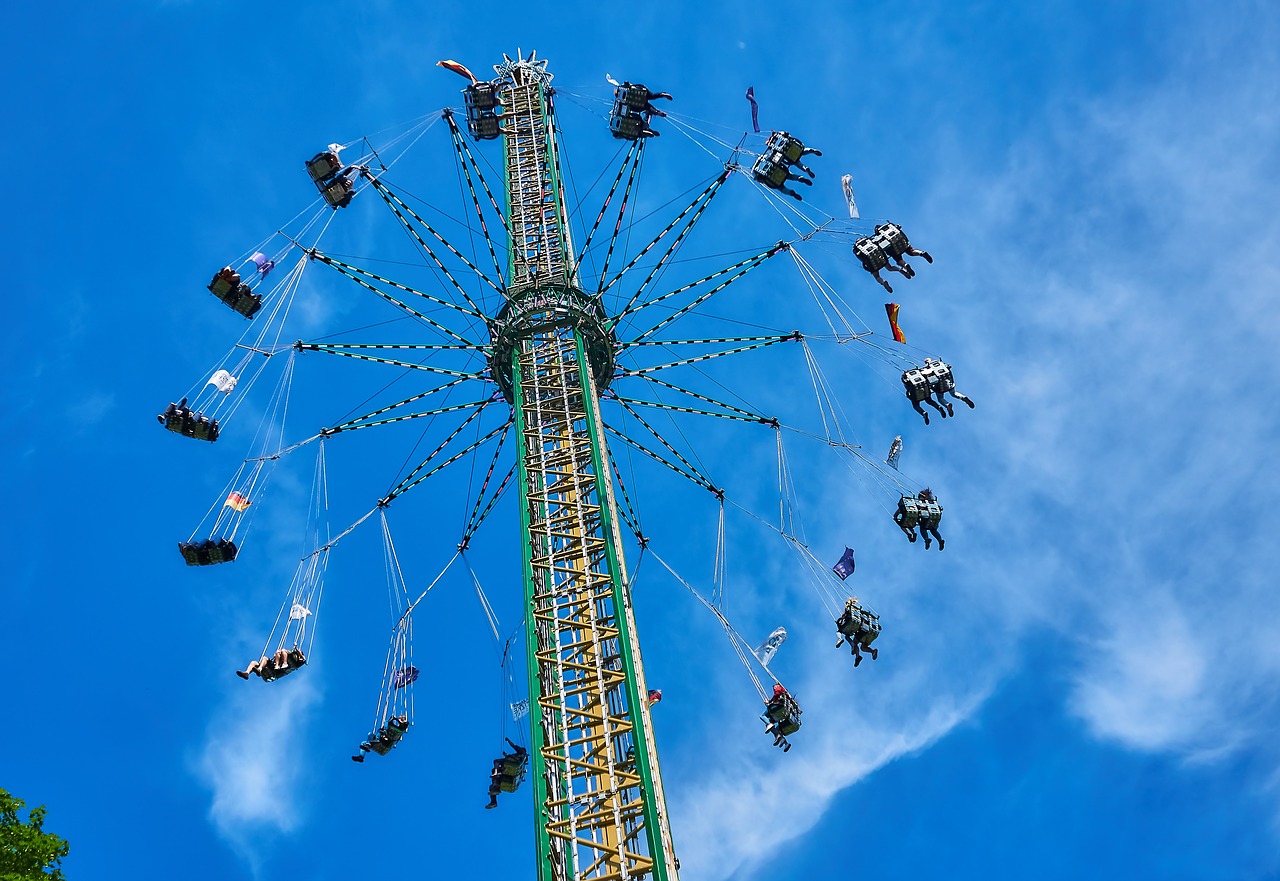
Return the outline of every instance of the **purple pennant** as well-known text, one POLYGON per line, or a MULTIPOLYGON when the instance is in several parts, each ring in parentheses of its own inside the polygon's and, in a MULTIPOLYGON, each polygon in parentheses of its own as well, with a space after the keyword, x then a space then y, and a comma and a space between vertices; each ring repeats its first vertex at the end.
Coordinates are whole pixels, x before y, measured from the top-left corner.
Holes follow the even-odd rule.
POLYGON ((402 688, 413 682, 418 678, 420 673, 419 669, 413 666, 408 666, 396 671, 393 677, 393 684, 396 689, 402 688))
POLYGON ((753 128, 755 133, 761 132, 758 121, 758 105, 754 95, 754 87, 750 85, 746 91, 746 98, 750 103, 753 128))
POLYGON ((262 278, 265 278, 270 271, 275 267, 275 262, 259 251, 251 256, 251 261, 255 263, 262 278))
POLYGON ((846 547, 844 553, 838 562, 832 567, 835 574, 843 581, 853 573, 855 568, 853 549, 846 547))

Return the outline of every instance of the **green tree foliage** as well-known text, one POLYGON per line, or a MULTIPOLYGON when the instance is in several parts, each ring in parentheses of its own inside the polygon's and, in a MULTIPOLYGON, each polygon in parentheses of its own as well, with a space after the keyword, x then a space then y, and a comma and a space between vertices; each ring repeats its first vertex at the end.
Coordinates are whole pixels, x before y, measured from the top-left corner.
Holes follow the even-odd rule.
POLYGON ((59 864, 69 851, 68 842, 56 835, 43 831, 42 827, 47 811, 42 805, 31 810, 25 824, 18 815, 25 805, 23 801, 10 795, 6 790, 0 788, 0 881, 66 881, 59 864))

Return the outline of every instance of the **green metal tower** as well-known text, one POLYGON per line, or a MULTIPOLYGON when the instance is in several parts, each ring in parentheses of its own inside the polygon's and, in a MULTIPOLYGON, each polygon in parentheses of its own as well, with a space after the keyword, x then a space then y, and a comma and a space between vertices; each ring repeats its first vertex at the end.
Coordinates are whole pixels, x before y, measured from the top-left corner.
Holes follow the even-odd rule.
POLYGON ((585 881, 589 879, 677 878, 638 642, 631 608, 598 397, 613 377, 616 343, 599 297, 581 289, 569 234, 557 144, 552 92, 545 62, 529 57, 495 65, 501 95, 509 261, 504 305, 491 323, 491 373, 512 405, 517 435, 532 734, 532 762, 537 825, 538 877, 544 881, 585 881))

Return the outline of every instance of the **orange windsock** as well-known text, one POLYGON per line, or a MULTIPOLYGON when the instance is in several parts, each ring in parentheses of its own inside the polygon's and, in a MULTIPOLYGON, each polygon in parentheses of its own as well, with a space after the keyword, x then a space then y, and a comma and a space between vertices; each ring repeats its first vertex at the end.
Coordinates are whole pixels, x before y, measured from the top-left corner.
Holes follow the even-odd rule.
POLYGON ((473 84, 478 81, 476 76, 466 67, 460 63, 450 59, 437 61, 437 66, 447 69, 469 79, 473 84))
POLYGON ((906 338, 898 324, 899 304, 893 303, 884 304, 894 340, 899 343, 906 344, 906 338))

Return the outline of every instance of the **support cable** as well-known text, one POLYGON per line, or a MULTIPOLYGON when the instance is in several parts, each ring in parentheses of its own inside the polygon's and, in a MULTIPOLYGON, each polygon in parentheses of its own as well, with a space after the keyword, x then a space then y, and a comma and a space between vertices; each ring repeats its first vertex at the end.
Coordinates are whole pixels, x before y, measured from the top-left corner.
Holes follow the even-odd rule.
POLYGON ((684 579, 650 547, 650 554, 682 585, 705 607, 715 615, 724 629, 735 652, 743 665, 762 700, 766 698, 766 690, 754 668, 757 664, 773 682, 781 684, 769 668, 759 663, 752 648, 718 608, 704 597, 684 579), (751 659, 755 659, 756 665, 751 664, 751 659))
POLYGON ((708 187, 704 190, 661 231, 621 270, 606 284, 602 284, 597 293, 601 296, 616 283, 648 253, 669 232, 689 213, 697 208, 697 213, 686 228, 691 227, 727 178, 729 173, 727 169, 717 176, 708 187))
POLYGON ((459 164, 471 196, 481 231, 487 243, 494 265, 496 278, 501 282, 503 278, 502 268, 495 249, 472 178, 471 169, 474 168, 483 189, 501 222, 509 239, 510 233, 505 216, 498 205, 470 151, 450 110, 446 110, 444 116, 450 129, 451 138, 459 159, 459 164))
POLYGON ((479 278, 500 295, 505 295, 504 288, 495 283, 427 222, 411 208, 380 179, 371 178, 371 183, 394 213, 407 231, 431 259, 473 310, 478 314, 483 315, 481 307, 475 303, 452 275, 430 246, 418 233, 404 216, 406 212, 452 254, 461 261, 479 278))
POLYGON ((616 437, 636 450, 669 468, 692 483, 715 494, 723 492, 703 479, 686 471, 614 427, 608 423, 604 423, 604 427, 608 433, 616 437))
MULTIPOLYGON (((487 378, 488 370, 468 372, 430 366, 425 364, 408 362, 374 357, 346 351, 337 346, 297 342, 294 347, 300 351, 311 351, 337 355, 372 362, 402 367, 466 379, 478 379, 483 380, 487 378)), ((400 348, 393 345, 386 346, 364 346, 364 348, 400 348)))
MULTIPOLYGON (((469 346, 480 348, 479 344, 472 341, 414 309, 406 303, 386 293, 359 277, 357 273, 346 269, 348 265, 315 249, 311 249, 308 253, 310 257, 332 266, 362 286, 376 295, 440 332, 469 346)), ((464 311, 455 304, 449 304, 454 308, 464 311)))
MULTIPOLYGON (((634 180, 635 170, 639 160, 639 152, 644 141, 640 139, 632 142, 604 201, 597 217, 586 237, 575 263, 580 264, 588 251, 592 240, 603 219, 611 201, 623 176, 630 166, 632 175, 628 182, 627 190, 629 194, 631 187, 631 180, 634 180)), ((618 221, 614 231, 615 239, 619 231, 623 215, 620 212, 618 221)), ((603 273, 607 271, 607 258, 603 273)))
MULTIPOLYGON (((456 454, 415 479, 406 478, 401 484, 386 497, 385 501, 389 501, 411 489, 465 456, 478 449, 509 426, 512 420, 508 420, 507 422, 491 431, 456 454)), ((427 463, 423 462, 414 473, 421 469, 427 463)), ((477 415, 481 412, 482 410, 477 410, 477 415)))
MULTIPOLYGON (((638 286, 619 314, 625 314, 641 297, 648 286, 665 267, 702 216, 728 175, 726 170, 707 191, 700 205, 655 264, 648 275, 638 286)), ((679 221, 679 216, 658 235, 660 239, 679 221)), ((643 254, 642 252, 623 272, 627 271, 643 254)))

